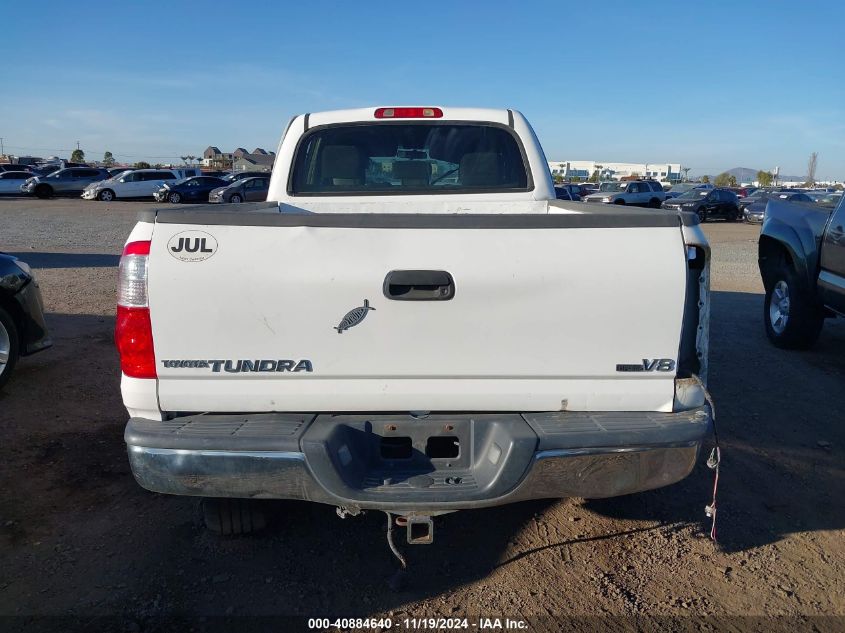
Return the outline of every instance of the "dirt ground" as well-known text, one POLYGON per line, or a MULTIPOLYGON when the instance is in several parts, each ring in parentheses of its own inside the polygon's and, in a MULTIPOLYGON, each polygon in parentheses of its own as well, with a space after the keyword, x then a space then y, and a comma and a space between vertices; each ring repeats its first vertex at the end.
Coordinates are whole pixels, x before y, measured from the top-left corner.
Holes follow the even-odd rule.
POLYGON ((807 352, 784 352, 769 345, 762 326, 762 289, 756 267, 757 226, 717 223, 704 225, 714 247, 710 385, 717 407, 723 458, 719 495, 718 545, 709 540, 704 506, 711 501, 712 473, 701 463, 689 478, 668 488, 617 499, 541 501, 438 517, 433 546, 404 547, 410 566, 408 589, 394 593, 386 585, 396 566, 385 542, 383 513, 341 520, 331 507, 302 503, 268 503, 272 526, 262 534, 241 538, 217 538, 198 527, 196 500, 146 493, 131 478, 122 437, 126 414, 120 399, 118 361, 112 342, 116 262, 137 211, 149 204, 0 199, 0 250, 18 254, 37 269, 55 344, 49 351, 22 360, 0 399, 0 630, 297 630, 307 628, 305 617, 390 617, 398 631, 404 618, 451 617, 490 617, 525 619, 529 630, 617 630, 650 622, 655 630, 679 630, 691 624, 695 630, 845 630, 845 412, 845 322, 827 322, 817 347, 807 352))

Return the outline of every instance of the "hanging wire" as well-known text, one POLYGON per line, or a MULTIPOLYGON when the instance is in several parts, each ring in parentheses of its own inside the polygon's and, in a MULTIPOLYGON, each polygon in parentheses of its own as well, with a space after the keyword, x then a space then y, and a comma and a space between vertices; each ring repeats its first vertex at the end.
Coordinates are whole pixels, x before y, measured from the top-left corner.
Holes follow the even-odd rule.
POLYGON ((711 395, 699 376, 693 374, 693 376, 703 391, 706 401, 710 408, 711 418, 713 426, 714 442, 715 445, 710 454, 707 461, 708 468, 715 471, 712 499, 711 503, 705 507, 705 515, 712 519, 710 535, 711 540, 717 542, 717 531, 716 527, 717 519, 717 493, 719 480, 721 456, 716 421, 716 408, 711 395))
POLYGON ((393 538, 393 523, 392 514, 389 512, 384 512, 387 516, 387 536, 388 544, 392 552, 399 562, 402 570, 407 570, 407 565, 406 560, 395 545, 393 538))

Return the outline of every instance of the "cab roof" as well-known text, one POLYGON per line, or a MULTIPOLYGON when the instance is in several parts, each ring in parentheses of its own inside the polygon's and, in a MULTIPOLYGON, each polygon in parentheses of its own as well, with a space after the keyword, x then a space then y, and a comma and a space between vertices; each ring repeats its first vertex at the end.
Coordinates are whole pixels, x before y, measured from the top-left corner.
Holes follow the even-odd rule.
POLYGON ((350 122, 371 122, 391 120, 418 121, 468 121, 491 122, 512 126, 514 110, 498 109, 433 106, 396 106, 386 105, 352 109, 317 112, 304 115, 308 119, 307 127, 350 122), (376 116, 376 112, 380 110, 388 110, 399 111, 404 109, 417 110, 432 110, 441 112, 442 116, 400 116, 392 117, 376 116))

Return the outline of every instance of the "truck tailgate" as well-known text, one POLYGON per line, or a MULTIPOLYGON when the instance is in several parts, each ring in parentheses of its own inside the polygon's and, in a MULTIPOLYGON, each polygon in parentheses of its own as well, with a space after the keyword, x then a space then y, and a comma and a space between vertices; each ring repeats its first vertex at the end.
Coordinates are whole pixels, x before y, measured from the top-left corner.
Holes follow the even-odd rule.
POLYGON ((644 360, 677 359, 683 316, 687 260, 678 217, 661 213, 622 211, 615 214, 508 215, 196 214, 159 214, 153 231, 149 269, 149 297, 161 408, 165 411, 251 412, 256 411, 443 411, 672 410, 675 371, 620 371, 618 365, 643 366, 644 360), (424 285, 403 295, 402 281, 425 280, 427 271, 434 287, 444 272, 454 281, 445 300, 424 285), (205 253, 194 257, 173 252, 183 237, 196 247, 200 236, 206 236, 205 253), (392 271, 418 271, 418 277, 399 276, 393 299, 385 281, 392 271))

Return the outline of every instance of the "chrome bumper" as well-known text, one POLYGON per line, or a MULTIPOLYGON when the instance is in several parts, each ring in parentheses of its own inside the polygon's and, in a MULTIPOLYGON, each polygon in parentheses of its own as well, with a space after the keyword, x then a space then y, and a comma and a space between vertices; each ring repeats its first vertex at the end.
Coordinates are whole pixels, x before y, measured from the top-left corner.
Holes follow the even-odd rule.
POLYGON ((400 422, 397 432, 411 434, 415 448, 424 435, 441 433, 446 419, 456 420, 448 425, 462 444, 474 447, 455 459, 385 460, 371 451, 382 437, 381 429, 396 428, 399 416, 364 416, 288 416, 273 414, 249 416, 196 416, 165 422, 132 419, 127 426, 126 437, 131 468, 138 483, 148 490, 169 494, 219 497, 298 499, 358 509, 373 509, 422 514, 500 505, 531 499, 571 497, 601 498, 628 494, 668 485, 687 477, 694 465, 703 439, 710 429, 709 408, 670 414, 640 413, 563 413, 462 416, 400 422), (258 437, 274 427, 281 431, 274 441, 258 437), (262 443, 271 448, 293 448, 297 450, 256 450, 262 443), (228 441, 232 449, 220 449, 228 441))

